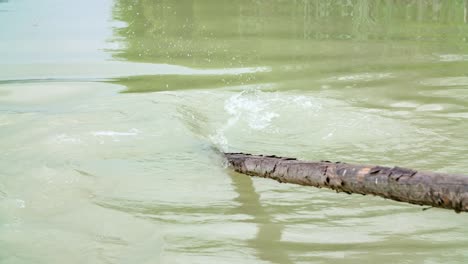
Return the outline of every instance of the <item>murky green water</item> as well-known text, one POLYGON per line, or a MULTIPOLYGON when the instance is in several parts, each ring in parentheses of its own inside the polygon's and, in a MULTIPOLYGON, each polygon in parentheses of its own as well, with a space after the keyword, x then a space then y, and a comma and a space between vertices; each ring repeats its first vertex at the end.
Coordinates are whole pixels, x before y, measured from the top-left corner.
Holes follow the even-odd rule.
POLYGON ((421 207, 370 197, 343 194, 238 175, 225 169, 216 149, 292 156, 306 159, 403 166, 427 170, 468 173, 468 28, 467 1, 413 1, 211 0, 137 0, 65 1, 1 0, 0 9, 0 263, 466 263, 468 259, 468 219, 466 215, 438 209, 423 211, 421 207))

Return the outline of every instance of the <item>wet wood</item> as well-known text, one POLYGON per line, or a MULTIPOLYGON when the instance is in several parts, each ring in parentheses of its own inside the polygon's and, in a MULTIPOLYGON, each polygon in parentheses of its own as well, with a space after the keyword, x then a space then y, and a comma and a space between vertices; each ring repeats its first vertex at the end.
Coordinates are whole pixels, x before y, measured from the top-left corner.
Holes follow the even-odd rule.
POLYGON ((468 176, 457 174, 448 174, 420 171, 397 167, 389 167, 335 163, 327 161, 313 162, 273 156, 254 155, 241 153, 224 153, 230 167, 239 173, 273 179, 282 182, 332 189, 338 192, 365 194, 370 194, 397 201, 420 205, 425 205, 454 210, 458 212, 468 212, 468 176))

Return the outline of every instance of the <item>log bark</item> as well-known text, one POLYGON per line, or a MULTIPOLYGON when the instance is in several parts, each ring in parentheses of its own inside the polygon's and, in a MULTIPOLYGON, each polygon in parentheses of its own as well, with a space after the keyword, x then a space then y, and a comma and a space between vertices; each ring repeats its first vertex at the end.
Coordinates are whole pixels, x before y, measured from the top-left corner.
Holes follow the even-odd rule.
POLYGON ((302 161, 291 158, 245 154, 241 153, 224 153, 229 166, 239 173, 273 179, 283 183, 290 183, 332 189, 338 192, 365 194, 370 194, 397 201, 455 210, 457 212, 468 212, 468 176, 457 174, 449 174, 420 171, 397 167, 390 167, 346 164, 346 163, 323 161, 318 162, 310 161, 302 161))

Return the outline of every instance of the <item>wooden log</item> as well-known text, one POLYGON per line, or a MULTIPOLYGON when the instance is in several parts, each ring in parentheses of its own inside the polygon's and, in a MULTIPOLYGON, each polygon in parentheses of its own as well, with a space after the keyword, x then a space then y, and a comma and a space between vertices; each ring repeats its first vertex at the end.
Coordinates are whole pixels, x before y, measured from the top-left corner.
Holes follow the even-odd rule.
POLYGON ((468 212, 468 176, 456 174, 449 174, 420 171, 397 167, 389 167, 362 165, 356 165, 337 162, 322 161, 318 162, 297 160, 293 158, 287 158, 272 156, 255 155, 240 153, 224 153, 229 166, 236 171, 248 175, 274 179, 280 182, 297 184, 332 189, 338 192, 365 194, 370 194, 390 199, 397 201, 455 210, 457 212, 468 212))

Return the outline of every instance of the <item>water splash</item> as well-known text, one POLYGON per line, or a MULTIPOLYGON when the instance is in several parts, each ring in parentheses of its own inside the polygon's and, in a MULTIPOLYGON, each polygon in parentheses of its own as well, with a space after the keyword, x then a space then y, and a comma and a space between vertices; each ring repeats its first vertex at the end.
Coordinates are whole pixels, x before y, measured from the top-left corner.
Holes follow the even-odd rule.
POLYGON ((289 116, 295 116, 295 113, 316 113, 322 110, 322 104, 308 96, 281 93, 265 92, 258 87, 254 87, 242 91, 231 96, 224 101, 224 110, 229 116, 225 122, 209 137, 213 144, 218 147, 221 151, 227 152, 229 149, 229 143, 227 134, 232 127, 239 131, 258 133, 278 133, 285 124, 290 124, 291 120, 289 116), (283 116, 279 113, 288 113, 283 116))
POLYGON ((228 152, 229 151, 228 144, 229 146, 228 141, 225 135, 226 131, 230 128, 235 124, 236 124, 240 117, 240 115, 236 115, 236 116, 229 118, 227 122, 221 128, 217 129, 215 134, 214 135, 210 135, 209 138, 213 143, 214 145, 218 146, 219 149, 224 152, 228 152))
POLYGON ((250 90, 245 90, 228 98, 225 102, 224 109, 230 116, 230 117, 222 127, 216 130, 214 135, 209 136, 213 143, 219 147, 223 151, 228 151, 228 140, 225 135, 227 131, 241 120, 246 122, 249 129, 256 130, 264 130, 270 126, 274 118, 280 117, 276 112, 271 111, 271 103, 280 99, 276 96, 272 99, 265 98, 260 90, 256 89, 252 89, 250 90))

